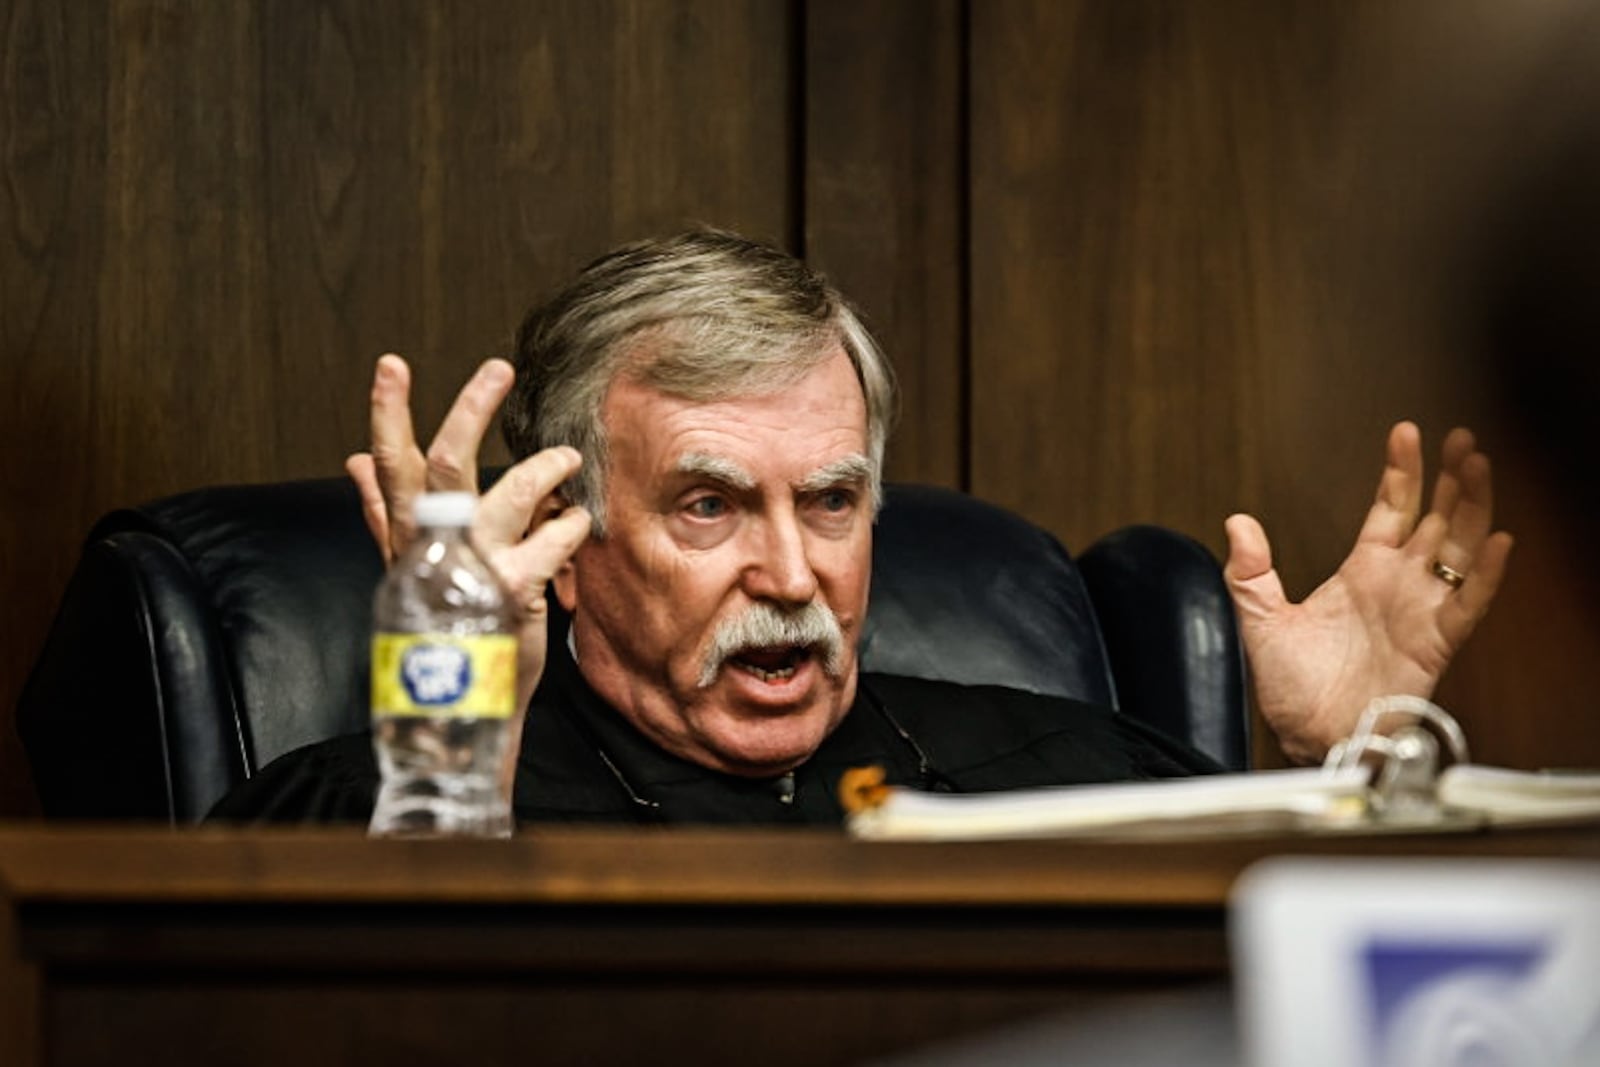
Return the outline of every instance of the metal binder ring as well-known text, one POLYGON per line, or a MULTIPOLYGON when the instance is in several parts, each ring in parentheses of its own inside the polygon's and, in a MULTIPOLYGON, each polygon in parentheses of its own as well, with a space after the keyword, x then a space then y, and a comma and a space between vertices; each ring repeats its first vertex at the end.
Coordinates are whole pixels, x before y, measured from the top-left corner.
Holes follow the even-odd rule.
POLYGON ((1438 559, 1434 559, 1431 563, 1430 567, 1431 573, 1455 589, 1459 589, 1466 579, 1466 574, 1450 566, 1438 559))

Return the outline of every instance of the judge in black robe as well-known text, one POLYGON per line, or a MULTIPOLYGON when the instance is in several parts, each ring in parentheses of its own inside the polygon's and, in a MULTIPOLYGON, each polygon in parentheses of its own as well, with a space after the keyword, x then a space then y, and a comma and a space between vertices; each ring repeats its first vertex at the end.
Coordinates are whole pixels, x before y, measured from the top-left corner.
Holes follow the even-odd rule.
MULTIPOLYGON (((844 818, 837 783, 847 769, 870 765, 883 767, 887 784, 958 793, 1168 777, 1221 770, 1211 759, 1135 721, 1097 705, 1014 690, 863 673, 850 711, 810 758, 788 775, 753 779, 721 773, 673 756, 651 742, 592 691, 562 642, 554 642, 543 679, 528 710, 515 781, 513 812, 519 824, 562 822, 697 824, 834 825, 844 818)), ((238 822, 367 822, 380 781, 371 736, 364 732, 309 746, 282 756, 218 802, 210 818, 238 822)))

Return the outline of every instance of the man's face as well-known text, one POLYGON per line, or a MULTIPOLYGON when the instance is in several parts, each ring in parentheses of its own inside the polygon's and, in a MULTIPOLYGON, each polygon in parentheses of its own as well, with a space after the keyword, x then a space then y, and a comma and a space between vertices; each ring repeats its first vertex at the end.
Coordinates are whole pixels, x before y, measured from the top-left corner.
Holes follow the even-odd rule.
POLYGON ((866 606, 870 574, 871 522, 865 403, 852 363, 839 347, 796 384, 775 393, 701 404, 669 396, 621 376, 611 387, 601 410, 611 448, 606 483, 606 538, 585 544, 554 585, 565 607, 575 614, 574 633, 582 672, 598 693, 662 748, 704 766, 744 775, 779 774, 804 761, 843 717, 855 696, 857 640, 866 606), (839 628, 830 646, 825 626, 830 611, 839 628), (764 616, 769 628, 751 627, 764 616))

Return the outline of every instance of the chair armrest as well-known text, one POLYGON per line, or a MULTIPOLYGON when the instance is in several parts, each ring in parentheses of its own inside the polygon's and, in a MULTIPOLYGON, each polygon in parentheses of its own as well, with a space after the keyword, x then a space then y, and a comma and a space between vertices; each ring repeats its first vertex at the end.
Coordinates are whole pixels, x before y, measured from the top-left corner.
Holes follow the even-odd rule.
POLYGON ((238 720, 208 600, 188 562, 170 541, 145 530, 123 529, 91 538, 66 592, 42 654, 30 676, 18 703, 18 730, 28 751, 45 814, 55 817, 151 819, 179 823, 197 820, 215 799, 244 775, 244 758, 237 727, 238 720))
POLYGON ((161 818, 181 824, 200 819, 219 798, 276 756, 305 744, 361 729, 367 721, 366 683, 371 596, 383 567, 362 518, 356 489, 346 478, 201 489, 112 513, 97 523, 18 708, 18 722, 47 816, 161 818))

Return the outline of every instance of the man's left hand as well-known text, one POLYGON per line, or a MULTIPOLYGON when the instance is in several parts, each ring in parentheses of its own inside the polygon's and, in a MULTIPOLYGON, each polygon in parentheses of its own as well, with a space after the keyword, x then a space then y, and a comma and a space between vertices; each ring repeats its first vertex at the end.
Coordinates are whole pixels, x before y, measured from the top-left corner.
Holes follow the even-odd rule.
POLYGON ((1429 512, 1418 521, 1425 489, 1420 433, 1414 424, 1402 421, 1389 432, 1387 462, 1376 497, 1353 548, 1336 573, 1298 605, 1287 601, 1262 524, 1249 515, 1233 515, 1226 523, 1230 554, 1224 571, 1235 604, 1261 710, 1290 758, 1306 762, 1320 760, 1333 743, 1349 735, 1364 707, 1374 698, 1397 693, 1430 697, 1446 667, 1488 609, 1504 575, 1512 538, 1492 529, 1492 480, 1488 458, 1476 450, 1472 432, 1459 428, 1448 434, 1429 512))

